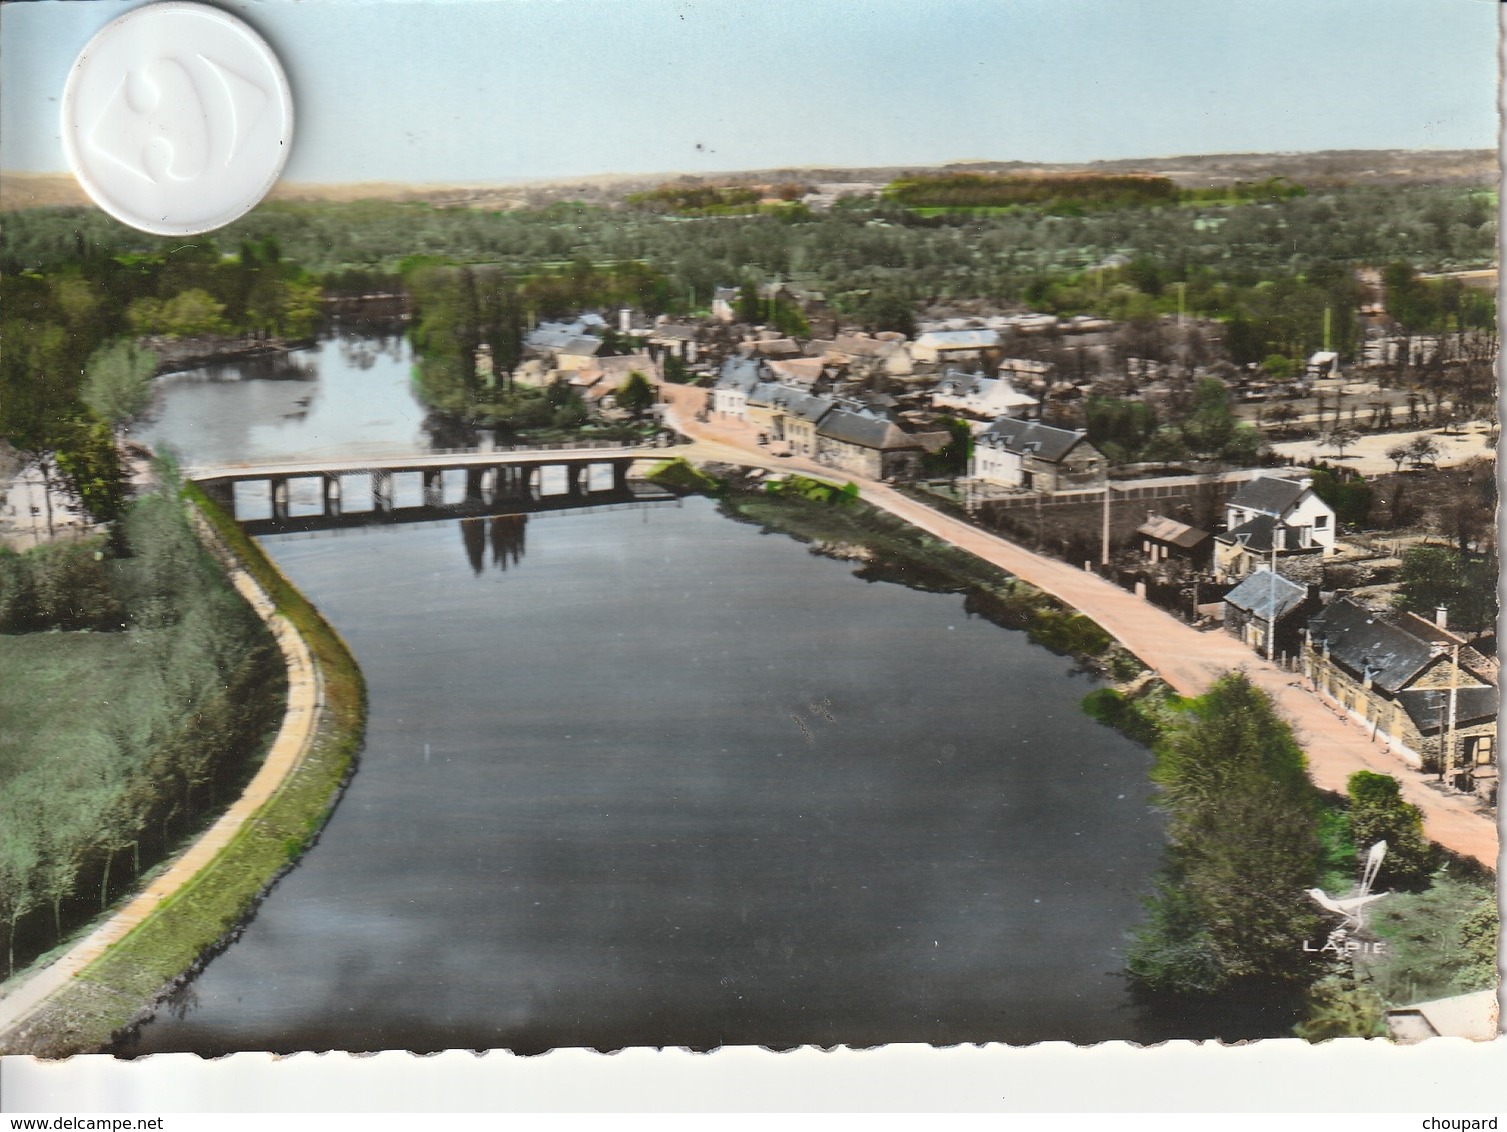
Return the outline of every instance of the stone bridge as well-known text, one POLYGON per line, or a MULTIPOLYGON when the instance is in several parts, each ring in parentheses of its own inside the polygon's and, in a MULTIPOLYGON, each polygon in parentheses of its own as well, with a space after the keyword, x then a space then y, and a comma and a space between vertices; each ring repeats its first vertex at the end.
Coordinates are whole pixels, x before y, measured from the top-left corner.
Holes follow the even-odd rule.
POLYGON ((378 522, 416 522, 457 517, 519 513, 668 500, 672 494, 629 484, 630 471, 636 463, 663 460, 674 453, 664 447, 565 445, 526 449, 422 453, 409 456, 307 460, 198 467, 185 474, 252 534, 325 529, 378 522))

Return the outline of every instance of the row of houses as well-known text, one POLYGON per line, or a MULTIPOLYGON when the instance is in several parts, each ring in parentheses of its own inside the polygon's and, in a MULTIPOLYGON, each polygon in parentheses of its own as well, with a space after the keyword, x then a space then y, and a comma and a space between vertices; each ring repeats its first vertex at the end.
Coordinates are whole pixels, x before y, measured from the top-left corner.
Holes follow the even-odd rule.
POLYGON ((914 479, 921 474, 925 454, 939 450, 951 437, 944 431, 907 432, 889 418, 887 406, 871 404, 865 400, 833 397, 814 393, 801 385, 780 380, 771 363, 755 358, 733 358, 726 361, 712 389, 710 410, 748 422, 769 442, 786 446, 789 452, 848 473, 875 479, 914 479))
POLYGON ((1223 595, 1223 628, 1266 659, 1294 659, 1313 690, 1360 724, 1406 764, 1433 772, 1459 789, 1494 798, 1499 784, 1495 760, 1498 663, 1449 630, 1442 608, 1433 622, 1410 612, 1378 611, 1341 592, 1326 602, 1318 584, 1283 575, 1298 558, 1321 559, 1336 552, 1333 510, 1313 493, 1311 480, 1261 476, 1242 484, 1225 503, 1226 530, 1215 535, 1162 516, 1152 516, 1138 531, 1141 551, 1150 562, 1182 561, 1236 584, 1223 595))

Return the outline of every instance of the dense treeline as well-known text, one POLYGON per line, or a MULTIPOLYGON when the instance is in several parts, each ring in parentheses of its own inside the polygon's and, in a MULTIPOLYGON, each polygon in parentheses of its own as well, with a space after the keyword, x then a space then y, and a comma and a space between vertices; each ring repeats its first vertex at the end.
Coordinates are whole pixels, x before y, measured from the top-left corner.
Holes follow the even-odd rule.
POLYGON ((1185 396, 1169 398, 1162 411, 1146 401, 1095 395, 1084 402, 1084 416, 1089 440, 1113 464, 1141 461, 1176 463, 1190 458, 1215 459, 1238 465, 1254 464, 1264 443, 1258 429, 1235 420, 1228 388, 1216 378, 1201 378, 1188 389, 1185 396))
POLYGON ((165 490, 138 498, 124 513, 112 537, 46 545, 20 555, 0 549, 0 631, 6 634, 0 689, 0 929, 6 933, 6 971, 59 941, 67 927, 105 906, 124 881, 171 851, 251 769, 280 718, 286 676, 275 642, 197 541, 175 492, 165 490))
POLYGON ((900 204, 915 208, 991 208, 1029 206, 1064 215, 1095 208, 1122 208, 1136 205, 1169 204, 1179 200, 1179 192, 1170 178, 1148 175, 1106 175, 1080 174, 1035 176, 975 173, 941 173, 904 178, 891 183, 885 193, 900 204))
MULTIPOLYGON (((1092 303, 1102 281, 1106 291, 1118 280, 1085 273, 1115 256, 1138 260, 1156 274, 1128 281, 1130 290, 1176 310, 1169 282, 1186 281, 1190 314, 1195 308, 1200 271, 1213 283, 1249 289, 1264 281, 1306 278, 1320 265, 1405 262, 1423 270, 1491 265, 1495 256, 1496 220, 1490 193, 1431 187, 1354 187, 1235 207, 1199 206, 1097 210, 1081 216, 1052 216, 1035 210, 922 218, 895 201, 845 201, 829 211, 690 218, 574 204, 500 212, 374 201, 340 204, 267 203, 225 231, 226 246, 273 237, 286 256, 316 272, 395 272, 408 257, 430 255, 494 264, 520 277, 582 259, 593 264, 639 262, 667 276, 668 310, 708 304, 713 289, 750 275, 784 278, 821 289, 842 308, 861 315, 877 294, 915 302, 952 296, 1025 299, 1028 288, 1081 277, 1063 307, 1092 303)), ((10 213, 0 243, 0 272, 10 273, 98 254, 162 256, 182 243, 136 233, 95 210, 62 208, 10 213)))
POLYGON ((625 199, 629 205, 655 212, 669 212, 681 215, 707 215, 736 211, 746 211, 760 202, 760 192, 747 186, 733 185, 722 186, 699 184, 682 185, 667 185, 645 192, 631 194, 625 199))
POLYGON ((246 334, 306 337, 322 318, 320 285, 297 266, 283 262, 275 240, 246 241, 237 256, 223 257, 213 242, 203 239, 157 254, 124 251, 116 255, 78 240, 71 255, 41 271, 30 270, 0 274, 0 435, 39 472, 45 484, 49 527, 53 492, 60 489, 99 522, 117 517, 125 495, 112 429, 147 407, 156 358, 131 344, 145 335, 169 338, 246 334))
MULTIPOLYGON (((589 416, 580 395, 562 381, 544 389, 514 384, 513 372, 521 359, 525 318, 565 316, 584 309, 635 306, 653 311, 662 308, 665 278, 637 263, 618 264, 600 270, 581 260, 560 271, 544 271, 520 280, 492 267, 427 263, 409 267, 404 276, 413 311, 409 336, 415 350, 415 386, 424 403, 463 430, 475 424, 512 434, 575 429, 589 416)), ((609 328, 603 335, 602 355, 620 353, 630 345, 609 328)))

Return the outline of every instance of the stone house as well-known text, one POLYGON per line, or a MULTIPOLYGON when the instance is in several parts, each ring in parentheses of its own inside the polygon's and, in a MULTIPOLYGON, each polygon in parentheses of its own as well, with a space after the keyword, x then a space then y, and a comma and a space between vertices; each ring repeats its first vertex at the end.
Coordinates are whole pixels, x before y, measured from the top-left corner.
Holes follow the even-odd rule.
POLYGON ((852 474, 879 480, 906 480, 918 478, 921 473, 925 449, 922 443, 886 418, 845 408, 834 408, 815 426, 816 444, 815 458, 817 462, 852 474))
POLYGON ((828 398, 816 396, 794 388, 783 387, 783 395, 777 400, 773 426, 775 438, 784 440, 793 454, 814 458, 818 452, 818 426, 823 419, 834 410, 835 402, 828 398))
POLYGON ((1408 764, 1446 775, 1455 785, 1494 796, 1498 779, 1495 755, 1497 700, 1497 665, 1454 634, 1412 614, 1381 614, 1347 597, 1336 600, 1309 622, 1303 653, 1304 673, 1316 690, 1362 724, 1408 764))
POLYGON ((969 477, 985 483, 1047 493, 1066 490, 1101 486, 1107 469, 1103 456, 1087 441, 1085 431, 1055 428, 1033 421, 1020 421, 1006 418, 997 421, 976 436, 969 464, 969 477))
POLYGON ((1296 657, 1302 650, 1304 632, 1310 617, 1322 608, 1316 586, 1300 584, 1267 569, 1254 572, 1225 595, 1223 624, 1226 630, 1259 654, 1269 658, 1296 657))

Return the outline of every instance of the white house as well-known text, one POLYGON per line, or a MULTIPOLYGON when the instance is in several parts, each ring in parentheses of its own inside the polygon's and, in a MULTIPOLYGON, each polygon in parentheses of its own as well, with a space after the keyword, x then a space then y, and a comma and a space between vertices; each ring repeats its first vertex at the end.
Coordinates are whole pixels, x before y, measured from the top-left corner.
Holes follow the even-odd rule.
POLYGON ((755 358, 734 357, 726 360, 712 389, 712 408, 714 412, 747 420, 747 394, 761 383, 770 381, 771 377, 764 363, 755 358))
POLYGON ((1225 531, 1216 536, 1215 568, 1221 576, 1242 577, 1264 560, 1298 554, 1319 554, 1326 557, 1335 554, 1336 519, 1334 510, 1314 493, 1310 477, 1294 480, 1264 475, 1243 483, 1228 500, 1225 510, 1225 531))
POLYGON ((1007 380, 986 377, 982 374, 972 374, 949 371, 931 392, 932 408, 950 410, 981 421, 992 421, 1000 417, 1031 418, 1038 416, 1040 403, 1037 398, 1021 393, 1007 380))

